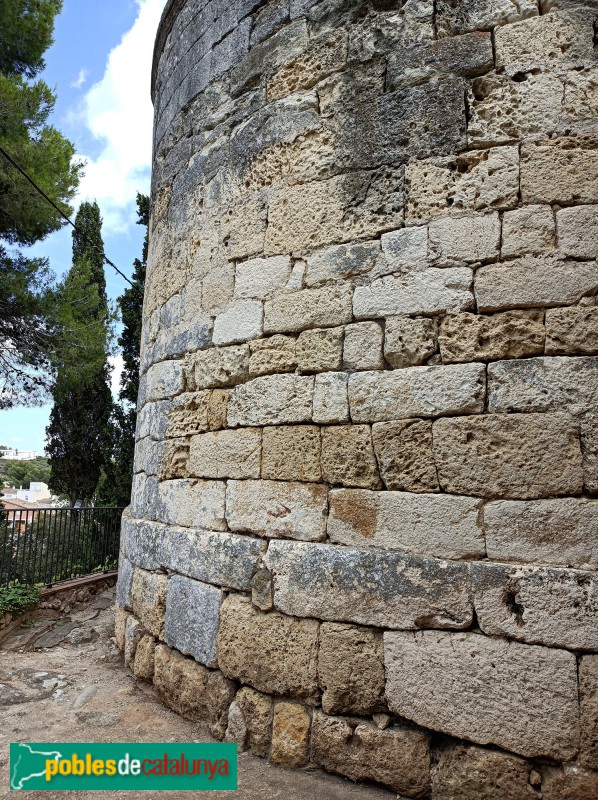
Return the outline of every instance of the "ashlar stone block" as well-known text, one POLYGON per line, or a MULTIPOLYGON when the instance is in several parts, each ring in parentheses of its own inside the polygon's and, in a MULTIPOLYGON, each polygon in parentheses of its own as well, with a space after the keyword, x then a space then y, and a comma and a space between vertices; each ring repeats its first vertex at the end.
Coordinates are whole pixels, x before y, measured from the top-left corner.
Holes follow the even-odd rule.
POLYGON ((517 359, 542 354, 544 349, 545 331, 542 312, 522 310, 502 313, 487 316, 468 313, 445 316, 441 322, 439 336, 440 352, 444 363, 452 363, 504 359, 517 359))
POLYGON ((134 572, 132 589, 133 613, 135 617, 150 633, 159 638, 163 636, 165 618, 166 598, 168 583, 167 575, 149 572, 136 568, 134 572))
POLYGON ((501 255, 503 259, 508 258, 513 258, 529 254, 539 255, 551 252, 556 247, 556 236, 554 212, 548 205, 527 205, 507 212, 503 216, 501 255))
POLYGON ((236 264, 234 297, 240 298, 265 299, 270 295, 282 289, 286 286, 291 274, 291 260, 289 256, 280 256, 264 259, 254 259, 236 264))
POLYGON ((191 438, 189 462, 189 473, 193 476, 207 478, 232 478, 236 479, 251 478, 259 478, 261 469, 261 448, 262 432, 258 429, 247 428, 238 430, 226 430, 201 434, 191 438))
POLYGON ((321 467, 320 463, 321 443, 320 427, 308 425, 292 426, 266 427, 263 432, 262 459, 262 478, 272 480, 317 482, 321 480, 321 467))
POLYGON ((164 641, 185 655, 191 655, 198 662, 210 667, 217 666, 216 640, 218 631, 223 594, 221 590, 203 583, 175 574, 169 581, 166 603, 166 617, 164 631, 164 641))
POLYGON ((439 36, 452 36, 469 31, 482 30, 491 30, 495 27, 538 15, 538 5, 536 0, 462 0, 457 4, 448 0, 439 0, 437 8, 437 24, 439 36))
POLYGON ((500 251, 501 223, 497 212, 481 214, 469 214, 461 216, 447 216, 440 219, 433 219, 428 225, 429 241, 429 260, 432 265, 445 267, 455 266, 459 267, 466 264, 487 263, 498 259, 500 251))
POLYGON ((563 255, 583 259, 594 259, 598 257, 598 205, 585 205, 561 209, 556 214, 556 220, 559 248, 563 255))
POLYGON ((478 800, 482 797, 486 800, 530 800, 531 792, 530 777, 533 765, 514 755, 473 746, 451 745, 440 750, 438 761, 432 772, 432 800, 478 800))
POLYGON ((193 528, 201 528, 214 531, 222 531, 226 529, 226 522, 224 517, 225 495, 226 487, 224 482, 212 481, 178 480, 170 480, 161 483, 159 487, 159 504, 157 520, 167 524, 193 528))
POLYGON ((196 389, 202 389, 220 387, 230 387, 246 381, 248 377, 249 349, 247 345, 226 347, 214 347, 204 351, 200 351, 192 356, 188 371, 188 377, 196 389))
POLYGON ((249 750, 256 755, 264 757, 269 754, 272 736, 273 708, 273 702, 271 697, 248 687, 244 687, 237 692, 236 701, 241 712, 247 729, 249 750))
POLYGON ((403 315, 387 318, 385 326, 384 355, 389 364, 395 368, 401 368, 423 365, 429 358, 435 354, 438 346, 438 322, 435 318, 417 317, 413 318, 403 315))
POLYGON ((320 424, 329 424, 349 422, 348 381, 348 374, 344 372, 331 372, 317 375, 315 380, 313 404, 313 421, 320 424))
POLYGON ((306 765, 310 759, 310 739, 311 715, 305 707, 297 703, 284 702, 275 703, 273 716, 272 733, 271 759, 273 763, 286 768, 297 768, 306 765))
POLYGON ((299 369, 302 373, 335 371, 340 369, 342 365, 342 358, 344 330, 342 326, 337 328, 319 329, 305 331, 300 334, 296 343, 296 356, 299 369))
POLYGON ((562 137, 525 142, 521 150, 521 190, 523 203, 586 203, 590 204, 598 202, 598 135, 588 134, 574 137, 562 137))
POLYGON ((265 303, 265 333, 276 333, 299 332, 310 328, 325 327, 334 327, 351 321, 352 314, 351 305, 351 288, 347 286, 334 286, 317 289, 307 289, 292 293, 279 295, 265 303))
POLYGON ((579 667, 580 711, 581 737, 581 744, 579 760, 583 766, 593 769, 598 769, 598 656, 587 655, 580 658, 579 667))
POLYGON ((546 332, 546 355, 598 355, 598 306, 574 306, 573 307, 548 309, 545 316, 546 332))
POLYGON ((322 429, 322 452, 321 459, 323 480, 332 484, 375 489, 381 486, 376 459, 374 453, 370 426, 364 425, 351 425, 326 427, 322 429))
POLYGON ((249 377, 253 378, 263 375, 292 372, 297 368, 296 349, 296 338, 279 334, 263 339, 256 340, 251 343, 251 356, 249 362, 249 377))
POLYGON ((377 240, 373 242, 361 242, 327 247, 305 255, 304 259, 307 266, 305 281, 308 287, 315 287, 336 280, 349 280, 360 275, 369 273, 374 269, 380 253, 380 244, 377 240))
MULTIPOLYGON (((228 408, 228 424, 232 427, 247 425, 251 426, 276 425, 310 422, 312 417, 314 385, 314 378, 309 376, 298 376, 289 374, 258 377, 232 390, 228 408)), ((259 477, 258 473, 247 477, 259 477)))
POLYGON ((382 479, 386 488, 390 490, 400 490, 417 493, 438 491, 439 487, 432 447, 432 422, 425 420, 402 420, 392 422, 375 424, 372 428, 372 435, 375 453, 382 479))
POLYGON ((264 315, 263 304, 256 300, 238 300, 230 305, 226 310, 217 315, 214 323, 213 340, 214 345, 224 345, 247 341, 261 336, 263 332, 263 323, 264 315))
POLYGON ((343 365, 346 370, 375 370, 384 368, 383 344, 384 340, 384 333, 380 324, 373 322, 363 322, 345 326, 345 331, 343 347, 343 365))

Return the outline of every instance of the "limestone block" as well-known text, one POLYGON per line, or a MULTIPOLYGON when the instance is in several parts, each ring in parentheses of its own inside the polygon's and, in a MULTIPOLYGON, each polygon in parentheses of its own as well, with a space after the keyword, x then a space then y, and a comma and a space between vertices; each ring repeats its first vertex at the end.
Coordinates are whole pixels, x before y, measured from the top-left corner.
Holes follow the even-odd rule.
POLYGON ((454 156, 444 156, 411 163, 406 166, 405 175, 406 201, 406 224, 415 224, 427 221, 432 218, 454 213, 479 211, 489 208, 504 209, 515 208, 518 202, 519 182, 519 152, 517 147, 506 146, 483 150, 468 151, 454 156))
POLYGON ((334 623, 323 623, 320 630, 320 643, 318 659, 319 686, 323 690, 322 703, 323 710, 326 714, 343 713, 352 713, 366 715, 387 709, 384 694, 385 678, 382 633, 373 629, 334 623))
POLYGON ((214 531, 226 531, 226 523, 224 514, 226 486, 224 482, 212 481, 178 480, 172 480, 161 483, 159 489, 160 507, 159 505, 158 521, 171 525, 193 528, 201 528, 214 531))
POLYGON ((223 345, 246 341, 261 336, 263 331, 263 307, 261 302, 254 300, 238 300, 230 305, 227 310, 217 315, 214 324, 213 341, 214 345, 223 345))
MULTIPOLYGON (((247 425, 253 426, 291 424, 311 421, 313 400, 314 377, 290 375, 260 376, 232 390, 228 410, 228 424, 232 427, 247 425)), ((247 477, 259 477, 258 473, 247 477)))
POLYGON ((212 392, 209 390, 197 392, 188 392, 180 395, 172 401, 167 417, 168 421, 166 433, 167 438, 180 438, 209 430, 208 411, 212 392))
POLYGON ((265 333, 273 333, 298 332, 311 328, 336 326, 351 321, 352 314, 351 307, 351 288, 347 286, 333 286, 319 289, 307 289, 287 294, 281 294, 265 303, 265 333))
POLYGON ((383 234, 381 240, 383 268, 379 265, 373 273, 376 278, 381 274, 406 274, 416 271, 424 271, 428 266, 428 231, 426 226, 416 226, 418 227, 405 228, 383 234))
POLYGON ((343 339, 344 333, 343 326, 338 328, 318 329, 305 331, 300 334, 296 343, 296 356, 299 369, 303 373, 333 371, 341 369, 342 363, 343 339))
MULTIPOLYGON (((180 479, 188 476, 188 466, 190 446, 190 439, 185 437, 166 440, 163 447, 163 455, 159 477, 163 481, 168 481, 172 479, 180 479)), ((160 511, 159 506, 156 507, 156 516, 159 517, 160 511)), ((160 488, 158 484, 158 497, 160 488)))
POLYGON ((266 427, 263 432, 262 457, 262 478, 272 480, 317 482, 321 480, 321 469, 320 462, 321 442, 320 429, 316 426, 303 425, 299 426, 266 427))
MULTIPOLYGON (((598 68, 594 67, 586 70, 575 69, 566 73, 566 79, 564 84, 563 113, 565 125, 563 127, 568 133, 579 132, 583 133, 596 130, 595 121, 598 110, 598 68)), ((593 64, 597 63, 594 56, 593 64)))
POLYGON ((249 362, 249 377, 288 372, 292 372, 297 368, 296 349, 296 340, 292 337, 280 335, 275 335, 264 339, 256 340, 251 343, 251 356, 249 362))
POLYGON ((384 634, 387 697, 392 711, 424 727, 481 744, 494 744, 527 757, 544 756, 564 761, 575 756, 579 742, 576 660, 574 653, 483 636, 475 633, 451 633, 436 631, 390 632, 384 634))
MULTIPOLYGON (((356 25, 350 42, 349 55, 351 60, 367 61, 380 53, 389 53, 398 47, 411 45, 434 38, 434 6, 432 0, 417 0, 401 5, 400 9, 396 6, 394 11, 367 15, 356 25)), ((325 14, 326 4, 321 12, 325 14)))
POLYGON ((197 353, 192 357, 191 368, 192 379, 196 389, 201 389, 215 387, 230 387, 246 381, 248 376, 249 348, 246 344, 232 347, 212 348, 197 353))
POLYGON ((210 398, 208 404, 208 430, 218 430, 227 426, 227 413, 228 407, 229 391, 221 389, 217 389, 211 392, 210 398))
POLYGON ((215 210, 216 218, 219 228, 220 243, 227 260, 243 259, 263 253, 268 217, 265 195, 259 194, 225 209, 220 207, 215 210))
POLYGON ((436 420, 433 425, 434 452, 440 485, 445 491, 491 498, 530 499, 581 493, 583 481, 582 459, 579 441, 579 427, 565 414, 494 414, 475 417, 436 420))
POLYGON ((440 752, 437 764, 432 773, 432 800, 507 800, 529 800, 532 796, 530 782, 531 764, 513 755, 479 747, 456 744, 444 747, 440 752))
POLYGON ((545 318, 546 330, 546 355, 552 355, 593 355, 598 354, 598 306, 574 306, 567 308, 547 309, 545 318))
POLYGON ((173 397, 184 390, 184 382, 183 365, 181 361, 164 361, 149 368, 147 375, 147 401, 154 401, 173 397))
POLYGON ((149 475, 155 475, 159 473, 163 452, 163 443, 152 440, 150 436, 137 441, 135 448, 134 462, 133 469, 135 473, 139 472, 143 472, 149 475))
POLYGON ((168 411, 170 404, 168 400, 156 402, 149 402, 143 408, 138 411, 137 420, 136 439, 141 439, 147 436, 159 441, 164 438, 168 419, 168 411))
POLYGON ((133 613, 135 617, 150 633, 159 638, 163 637, 168 579, 166 575, 149 572, 136 568, 134 572, 132 589, 133 613))
POLYGON ((530 256, 504 264, 484 266, 475 272, 475 294, 479 311, 486 312, 514 308, 534 308, 570 304, 576 303, 580 298, 595 291, 598 286, 598 266, 593 262, 570 262, 530 256))
POLYGON ((598 357, 542 357, 519 361, 502 361, 488 366, 488 409, 493 412, 533 412, 562 410, 574 415, 594 410, 598 403, 598 357))
POLYGON ((538 8, 536 0, 462 0, 457 4, 449 0, 439 0, 437 8, 437 24, 439 36, 451 36, 473 30, 490 30, 497 26, 538 15, 538 8))
POLYGON ((544 767, 542 771, 542 795, 544 800, 594 800, 598 791, 598 772, 584 769, 574 764, 568 764, 561 767, 544 767))
POLYGON ((272 744, 270 757, 273 763, 283 767, 294 768, 306 765, 310 759, 310 737, 311 717, 309 712, 301 704, 286 702, 277 702, 274 707, 272 731, 272 744))
POLYGON ((132 615, 128 615, 125 624, 124 653, 124 657, 125 665, 132 669, 134 662, 137 647, 146 632, 140 622, 132 615))
POLYGON ((372 428, 373 444, 382 479, 386 488, 392 490, 401 490, 418 493, 439 491, 439 487, 432 449, 432 421, 416 420, 404 420, 385 423, 377 423, 372 428))
POLYGON ((545 332, 542 312, 521 310, 504 312, 488 316, 467 313, 445 316, 441 322, 439 336, 440 352, 444 363, 454 363, 474 361, 505 359, 515 359, 542 354, 544 349, 545 332))
POLYGON ((215 315, 224 311, 233 298, 235 275, 234 265, 231 263, 225 263, 212 266, 202 280, 202 286, 201 290, 202 294, 201 305, 203 310, 211 315, 215 315))
POLYGON ((317 696, 317 656, 319 623, 312 619, 302 620, 274 612, 264 614, 256 610, 245 597, 230 594, 223 603, 218 638, 218 655, 220 667, 226 676, 266 693, 287 696, 314 702, 317 696))
POLYGON ((194 721, 203 721, 208 718, 209 712, 207 696, 207 688, 210 671, 205 667, 162 644, 158 644, 155 651, 155 661, 154 686, 159 696, 166 705, 178 714, 186 719, 194 721))
POLYGON ((591 16, 583 12, 564 11, 532 18, 506 26, 497 29, 495 41, 496 55, 496 68, 511 76, 517 73, 526 73, 535 69, 564 71, 589 65, 593 62, 593 29, 591 16))
POLYGON ((131 614, 123 608, 117 605, 115 616, 115 639, 118 649, 122 652, 124 652, 126 639, 126 627, 127 621, 131 614))
POLYGON ((497 501, 486 504, 484 508, 484 525, 486 536, 488 558, 497 561, 511 561, 541 563, 560 566, 568 566, 588 570, 598 569, 598 502, 582 498, 558 498, 557 499, 526 501, 497 501))
POLYGON ((559 130, 562 114, 563 83, 559 78, 549 73, 528 73, 523 81, 512 80, 508 76, 493 74, 474 79, 469 95, 470 121, 468 127, 468 142, 471 147, 490 147, 540 135, 548 135, 559 130))
POLYGON ((502 240, 501 252, 502 258, 513 258, 530 253, 535 255, 547 253, 553 250, 556 242, 554 213, 550 207, 542 205, 528 205, 505 213, 503 217, 502 240))
POLYGON ((196 661, 211 667, 217 666, 216 641, 220 616, 220 608, 224 595, 219 589, 179 575, 173 575, 169 582, 166 603, 166 617, 164 631, 164 640, 169 646, 174 647, 185 655, 191 655, 196 661))
POLYGON ((121 553, 119 558, 118 569, 118 576, 116 590, 116 601, 118 608, 132 610, 132 587, 134 567, 132 563, 121 553))
POLYGON ((556 212, 556 219, 559 247, 563 255, 583 259, 594 259, 598 257, 598 205, 587 205, 561 209, 556 212))
POLYGON ((403 87, 415 85, 440 75, 453 74, 471 78, 481 75, 494 67, 494 60, 490 33, 474 32, 465 35, 423 42, 411 47, 401 48, 391 54, 388 63, 388 87, 390 91, 403 87))
POLYGON ((326 716, 319 711, 314 711, 312 738, 313 760, 328 771, 343 775, 354 781, 367 780, 382 784, 400 793, 400 797, 420 797, 428 790, 430 777, 429 737, 424 733, 401 726, 380 730, 370 723, 339 717, 326 716))
POLYGON ((598 769, 598 656, 585 655, 579 662, 580 716, 581 734, 581 744, 579 760, 582 765, 594 769, 598 769))
POLYGON ((274 3, 270 3, 257 11, 253 18, 253 25, 250 43, 252 49, 257 44, 272 35, 279 28, 289 21, 289 3, 285 0, 277 0, 274 3))
POLYGON ((468 567, 464 564, 412 556, 399 553, 341 547, 334 545, 272 541, 265 558, 266 566, 273 572, 275 606, 279 611, 336 622, 349 622, 393 629, 413 629, 425 627, 466 629, 471 623, 472 613, 468 583, 468 567))
POLYGON ((523 203, 598 203, 598 136, 589 134, 584 136, 558 138, 527 142, 522 145, 521 156, 521 193, 523 203))
POLYGON ((268 569, 261 567, 257 569, 252 578, 251 585, 251 600, 253 605, 257 608, 263 611, 270 611, 274 609, 273 600, 272 576, 268 569))
POLYGON ((326 536, 327 487, 317 484, 308 484, 278 481, 230 481, 227 490, 227 520, 231 530, 241 532, 249 532, 259 536, 288 538, 309 541, 321 541, 326 536))
POLYGON ((244 752, 247 746, 248 730, 241 710, 235 699, 231 704, 228 711, 227 727, 224 736, 224 742, 237 744, 238 752, 244 752))
POLYGON ((275 292, 285 287, 291 275, 291 260, 289 255, 263 259, 254 259, 236 264, 234 296, 238 298, 251 298, 264 299, 275 292))
POLYGON ((136 651, 133 670, 136 679, 150 683, 153 682, 155 653, 156 643, 153 636, 145 635, 139 642, 136 651))
POLYGON ((379 323, 371 322, 363 322, 349 325, 345 327, 345 331, 343 347, 343 365, 346 370, 375 370, 384 368, 383 346, 384 334, 383 330, 379 323))
POLYGON ((415 318, 402 315, 387 318, 385 328, 384 355, 389 364, 395 368, 400 368, 423 365, 436 352, 438 344, 438 323, 436 319, 419 317, 415 318))
POLYGON ((477 364, 417 367, 406 370, 352 373, 349 378, 349 400, 352 420, 356 423, 399 420, 422 416, 427 417, 461 413, 478 413, 482 411, 485 397, 485 371, 483 365, 477 364))
POLYGON ((192 437, 190 447, 189 471, 192 476, 208 478, 259 478, 261 467, 261 430, 249 429, 225 430, 218 432, 211 432, 192 437))
POLYGON ((480 214, 469 214, 461 216, 449 216, 432 220, 428 225, 429 239, 429 261, 436 266, 461 266, 465 264, 486 263, 498 260, 500 249, 501 226, 498 212, 480 214))
POLYGON ((315 380, 313 404, 313 421, 320 424, 329 424, 349 422, 348 385, 348 373, 338 372, 336 373, 325 373, 317 375, 315 380))
POLYGON ((322 454, 321 458, 323 479, 328 483, 340 485, 374 489, 381 487, 377 464, 372 443, 371 428, 367 425, 347 425, 326 427, 322 429, 322 454))
POLYGON ((248 687, 244 687, 237 693, 236 702, 242 714, 247 729, 249 750, 256 755, 264 757, 269 754, 272 735, 273 707, 273 702, 271 697, 248 687))
POLYGON ((148 476, 143 473, 139 473, 133 476, 131 498, 131 513, 135 518, 156 519, 158 496, 158 486, 159 484, 157 476, 148 476))
POLYGON ((331 490, 330 495, 330 515, 328 523, 328 534, 331 541, 352 547, 365 548, 369 547, 440 558, 463 559, 486 556, 483 530, 478 519, 482 503, 474 498, 450 495, 416 494, 395 491, 373 492, 362 490, 331 490))
POLYGON ((598 414, 592 413, 584 416, 581 425, 581 441, 583 458, 584 476, 584 484, 587 491, 594 493, 598 493, 598 414))
POLYGON ((334 280, 347 280, 370 272, 374 269, 380 253, 380 242, 361 242, 327 247, 305 255, 305 260, 307 267, 305 280, 308 287, 315 287, 334 280))
POLYGON ((469 309, 473 306, 472 282, 473 276, 471 269, 463 267, 448 269, 437 269, 433 268, 400 277, 389 276, 378 279, 368 286, 359 286, 355 289, 353 304, 354 315, 357 319, 386 317, 403 314, 432 314, 440 312, 457 312, 469 309))
POLYGON ((149 571, 158 571, 161 567, 158 549, 158 538, 162 530, 160 526, 153 522, 127 519, 123 518, 121 536, 126 555, 133 565, 149 571))

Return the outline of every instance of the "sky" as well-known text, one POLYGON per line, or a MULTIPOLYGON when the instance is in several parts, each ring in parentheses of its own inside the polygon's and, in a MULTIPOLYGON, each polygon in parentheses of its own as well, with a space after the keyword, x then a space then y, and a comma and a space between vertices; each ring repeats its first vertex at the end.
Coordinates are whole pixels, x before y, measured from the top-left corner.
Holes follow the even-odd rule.
MULTIPOLYGON (((127 276, 131 276, 133 260, 140 256, 144 232, 136 223, 136 193, 149 193, 153 111, 150 95, 151 62, 156 31, 166 0, 68 0, 64 0, 63 12, 56 19, 53 45, 45 55, 46 69, 40 76, 57 92, 57 101, 52 122, 76 147, 77 157, 87 162, 74 207, 84 200, 97 200, 103 217, 103 235, 106 254, 127 276)), ((50 406, 38 408, 21 408, 0 412, 0 444, 43 453, 50 406)), ((60 276, 71 267, 71 229, 64 228, 30 249, 30 254, 49 258, 52 269, 60 276)), ((108 295, 114 301, 128 284, 107 265, 106 274, 108 295)), ((121 359, 114 358, 113 390, 118 382, 121 359)))

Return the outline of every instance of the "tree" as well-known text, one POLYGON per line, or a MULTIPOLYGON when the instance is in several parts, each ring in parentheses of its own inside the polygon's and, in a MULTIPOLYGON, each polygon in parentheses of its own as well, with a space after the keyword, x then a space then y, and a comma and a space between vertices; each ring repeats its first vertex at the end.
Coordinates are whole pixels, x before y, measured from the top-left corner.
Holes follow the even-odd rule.
POLYGON ((55 355, 56 377, 52 392, 54 403, 46 431, 48 456, 51 472, 49 485, 52 491, 67 496, 73 506, 77 500, 87 503, 93 499, 103 467, 107 460, 110 440, 109 423, 112 411, 108 349, 110 315, 106 299, 100 212, 96 203, 82 203, 76 218, 77 229, 73 234, 73 265, 59 290, 63 312, 62 325, 70 330, 73 344, 63 348, 55 355))
POLYGON ((44 66, 43 55, 53 42, 54 17, 62 10, 62 0, 0 0, 0 72, 9 75, 23 75, 28 78, 33 78, 44 66))

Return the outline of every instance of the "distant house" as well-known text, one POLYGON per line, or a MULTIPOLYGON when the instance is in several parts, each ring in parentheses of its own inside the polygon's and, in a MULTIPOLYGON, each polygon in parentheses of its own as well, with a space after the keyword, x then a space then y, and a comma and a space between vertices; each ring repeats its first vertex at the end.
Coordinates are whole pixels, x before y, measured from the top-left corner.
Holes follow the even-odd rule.
POLYGON ((32 523, 42 507, 42 506, 36 503, 9 497, 3 495, 3 510, 13 512, 15 512, 8 515, 8 523, 13 529, 19 533, 23 533, 26 529, 28 525, 32 523))
POLYGON ((33 451, 13 449, 3 449, 0 450, 0 458, 7 460, 30 461, 35 460, 38 456, 37 452, 33 451))

